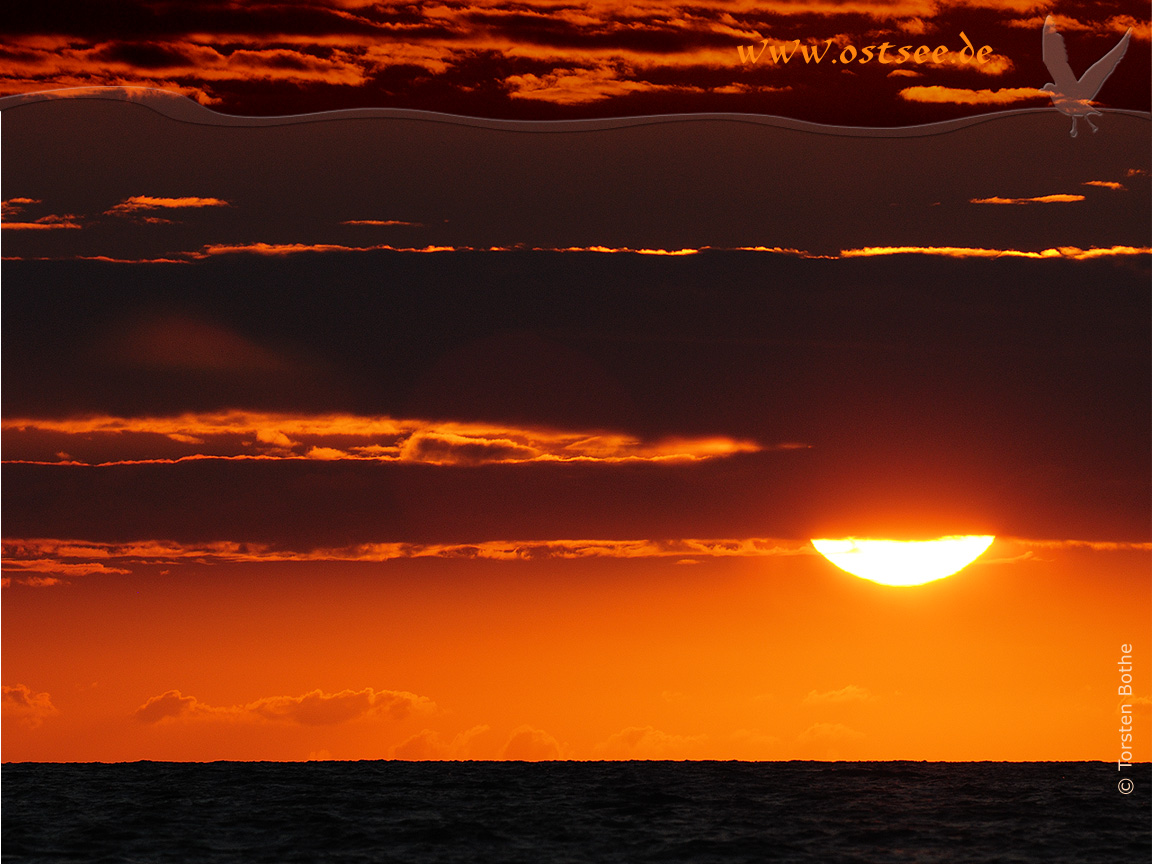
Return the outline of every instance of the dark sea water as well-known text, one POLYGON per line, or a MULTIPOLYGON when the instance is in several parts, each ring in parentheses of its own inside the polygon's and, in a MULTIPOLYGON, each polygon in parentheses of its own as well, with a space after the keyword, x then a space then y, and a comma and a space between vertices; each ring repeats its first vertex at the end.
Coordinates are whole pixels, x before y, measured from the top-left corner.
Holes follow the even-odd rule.
POLYGON ((145 764, 10 764, 3 766, 3 861, 104 862, 464 862, 760 862, 1146 862, 1152 859, 1152 764, 1137 765, 1119 776, 1114 763, 668 763, 422 763, 378 762, 145 764), (1130 795, 1116 789, 1122 775, 1135 782, 1130 795))

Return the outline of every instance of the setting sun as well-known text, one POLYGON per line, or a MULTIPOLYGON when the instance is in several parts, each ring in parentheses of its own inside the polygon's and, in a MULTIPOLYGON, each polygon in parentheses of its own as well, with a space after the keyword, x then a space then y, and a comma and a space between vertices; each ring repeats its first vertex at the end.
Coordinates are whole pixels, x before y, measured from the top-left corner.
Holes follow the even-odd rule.
POLYGON ((974 561, 990 546, 994 539, 993 535, 970 535, 966 536, 952 536, 923 541, 906 541, 850 538, 838 539, 813 539, 812 546, 833 564, 849 573, 881 584, 897 586, 914 586, 937 580, 954 574, 974 561))

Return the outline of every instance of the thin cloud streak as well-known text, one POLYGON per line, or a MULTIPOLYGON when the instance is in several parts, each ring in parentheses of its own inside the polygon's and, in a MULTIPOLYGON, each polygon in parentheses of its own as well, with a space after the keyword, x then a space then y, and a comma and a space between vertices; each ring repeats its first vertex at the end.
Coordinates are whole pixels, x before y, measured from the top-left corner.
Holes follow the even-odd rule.
POLYGON ((599 430, 567 430, 497 426, 491 424, 374 417, 345 414, 301 415, 231 411, 163 417, 115 417, 107 415, 68 419, 8 418, 0 426, 8 437, 8 454, 22 453, 24 458, 9 459, 5 462, 101 467, 128 464, 165 464, 198 459, 249 459, 358 460, 458 466, 539 462, 678 462, 708 460, 741 453, 808 448, 806 443, 784 442, 769 446, 722 436, 644 441, 622 433, 599 430), (54 459, 36 458, 30 451, 43 447, 47 437, 54 459), (115 447, 117 458, 100 457, 101 450, 115 447), (123 454, 128 442, 136 454, 123 454), (79 459, 80 452, 93 454, 79 459))
POLYGON ((1113 246, 1106 248, 1095 248, 1063 247, 1034 251, 972 247, 901 246, 897 247, 866 247, 859 249, 841 250, 840 257, 846 258, 906 254, 932 255, 956 258, 984 258, 1015 257, 1037 259, 1054 259, 1087 260, 1098 258, 1131 256, 1152 254, 1152 247, 1113 246))
POLYGON ((32 222, 11 222, 5 221, 1 227, 5 230, 45 230, 68 229, 79 229, 83 227, 71 216, 47 216, 32 222))
MULTIPOLYGON (((808 541, 775 538, 681 539, 567 539, 520 541, 496 540, 475 543, 433 544, 393 542, 307 549, 287 549, 269 544, 232 541, 189 543, 158 539, 123 543, 45 538, 2 540, 6 584, 25 584, 39 586, 62 584, 70 577, 130 574, 132 567, 171 567, 183 564, 212 565, 311 563, 375 563, 418 558, 463 559, 514 562, 553 560, 622 559, 676 559, 676 563, 727 558, 769 558, 819 555, 808 541), (24 577, 25 573, 44 573, 48 577, 24 577)), ((1025 550, 1019 555, 977 561, 980 566, 1033 559, 1033 550, 1080 551, 1111 553, 1152 551, 1152 543, 1073 540, 1042 540, 1000 537, 996 544, 1025 550)))
POLYGON ((338 223, 344 225, 369 226, 394 226, 423 227, 423 223, 399 220, 346 220, 338 223))
MULTIPOLYGON (((414 253, 468 252, 483 251, 489 252, 534 251, 625 253, 655 255, 687 255, 699 253, 700 249, 672 249, 617 247, 599 245, 562 247, 496 246, 481 247, 448 245, 428 245, 421 247, 404 247, 387 244, 376 244, 368 246, 353 246, 333 244, 270 243, 261 242, 248 244, 207 244, 201 251, 177 253, 190 259, 201 259, 219 255, 250 254, 275 257, 306 253, 357 252, 384 251, 414 253)), ((366 224, 362 223, 342 223, 347 224, 366 224)))
POLYGON ((330 694, 318 689, 299 696, 274 696, 261 698, 243 705, 222 707, 212 706, 178 690, 171 690, 150 698, 136 709, 135 716, 138 721, 147 724, 176 721, 201 720, 219 720, 235 722, 286 722, 309 726, 329 726, 372 717, 393 720, 403 720, 415 713, 428 713, 436 710, 436 704, 427 698, 407 691, 376 690, 366 687, 360 691, 346 690, 330 694))
POLYGON ((132 196, 115 205, 105 212, 111 215, 119 215, 132 214, 144 211, 182 209, 231 206, 228 201, 212 197, 174 197, 132 196))
POLYGON ((490 560, 507 562, 558 559, 681 559, 790 557, 817 554, 807 542, 767 538, 635 540, 573 539, 534 541, 489 541, 467 544, 368 543, 345 547, 296 550, 277 548, 267 544, 230 541, 189 544, 164 539, 122 543, 42 539, 5 539, 2 544, 7 584, 44 584, 23 582, 25 572, 48 573, 62 578, 95 575, 125 575, 130 567, 193 564, 224 565, 282 563, 382 563, 394 560, 424 558, 490 560))
POLYGON ((49 692, 36 692, 24 683, 0 686, 0 699, 3 715, 16 720, 31 728, 40 727, 46 718, 59 714, 59 710, 53 704, 49 692))
MULTIPOLYGON (((601 245, 558 247, 528 246, 490 246, 430 245, 422 247, 404 247, 385 244, 366 246, 351 246, 339 244, 284 244, 255 243, 240 245, 208 245, 203 250, 173 253, 180 257, 124 258, 102 255, 52 256, 3 256, 5 261, 83 260, 127 264, 190 264, 222 255, 249 254, 271 257, 284 257, 300 254, 356 253, 381 251, 409 254, 434 254, 458 252, 546 252, 639 255, 669 257, 684 257, 711 251, 741 251, 773 254, 810 259, 831 260, 868 255, 925 254, 946 255, 950 257, 992 257, 1009 256, 1033 258, 1062 257, 1075 260, 1149 254, 1152 247, 1122 246, 1084 248, 1071 246, 1038 250, 940 246, 877 246, 841 250, 839 254, 819 254, 796 248, 764 245, 727 247, 705 245, 673 249, 611 246, 601 245)), ((1016 203, 1069 203, 1084 197, 1056 195, 1033 199, 971 199, 969 203, 993 204, 1016 203)))
POLYGON ((989 89, 976 90, 935 85, 907 87, 899 92, 899 97, 909 102, 936 103, 943 103, 959 105, 1004 105, 1047 97, 1047 93, 1036 88, 1027 87, 1019 88, 1005 88, 993 91, 989 89))
POLYGON ((969 203, 978 204, 1003 205, 1016 205, 1036 203, 1046 204, 1055 203, 1072 203, 1086 200, 1085 196, 1076 194, 1051 194, 1051 195, 1023 198, 1011 198, 995 197, 970 199, 969 203))
POLYGON ((35 219, 20 218, 28 208, 44 203, 39 199, 24 197, 15 197, 0 201, 0 226, 5 230, 40 230, 77 229, 81 228, 80 217, 74 214, 59 215, 55 214, 48 214, 35 219))

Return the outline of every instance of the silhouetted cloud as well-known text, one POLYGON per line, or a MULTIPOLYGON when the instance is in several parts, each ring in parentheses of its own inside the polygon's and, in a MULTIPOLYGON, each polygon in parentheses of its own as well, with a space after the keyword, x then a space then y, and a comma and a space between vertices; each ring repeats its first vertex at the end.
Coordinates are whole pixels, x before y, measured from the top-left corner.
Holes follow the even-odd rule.
POLYGON ((435 710, 435 704, 426 698, 406 691, 377 690, 366 688, 358 691, 346 690, 330 694, 318 689, 299 696, 279 696, 265 697, 243 705, 224 707, 211 706, 192 696, 186 696, 176 689, 148 699, 135 712, 136 719, 151 724, 167 720, 198 718, 237 721, 285 721, 309 726, 332 725, 369 717, 400 721, 414 713, 435 710))
POLYGON ((841 704, 855 702, 866 701, 873 698, 868 689, 860 686, 849 684, 842 688, 835 690, 820 692, 814 690, 810 691, 802 702, 808 705, 818 705, 841 704))
POLYGON ((341 548, 281 548, 255 542, 225 541, 187 545, 166 539, 115 544, 76 540, 6 538, 3 542, 5 578, 19 584, 42 586, 62 584, 63 578, 130 573, 133 566, 152 565, 172 566, 184 563, 248 563, 332 561, 347 562, 374 562, 418 558, 477 559, 504 561, 522 561, 552 559, 643 558, 678 558, 683 563, 707 558, 805 556, 816 554, 807 543, 759 538, 733 539, 601 540, 490 541, 461 544, 367 543, 341 548))
POLYGON ((464 760, 478 757, 475 739, 491 731, 491 727, 486 725, 477 725, 450 738, 437 731, 429 729, 422 730, 394 747, 391 754, 394 759, 419 761, 438 760, 464 760))
POLYGON ((1107 257, 1143 256, 1152 254, 1152 247, 1117 246, 1102 248, 1059 247, 1034 251, 1029 250, 936 246, 903 246, 899 247, 871 247, 843 250, 839 254, 845 258, 874 256, 919 254, 957 258, 987 258, 1016 257, 1020 258, 1085 260, 1107 257))
POLYGON ((518 761, 543 761, 563 759, 565 748, 550 734, 543 730, 527 725, 523 725, 513 730, 502 751, 502 759, 518 761))
POLYGON ((598 758, 629 760, 630 759, 653 760, 680 760, 692 758, 698 746, 708 740, 706 735, 697 735, 691 736, 671 734, 648 725, 627 727, 594 746, 593 751, 598 758))
POLYGON ((53 705, 49 692, 36 692, 24 684, 1 686, 3 715, 30 727, 39 727, 46 718, 56 715, 60 711, 53 705))

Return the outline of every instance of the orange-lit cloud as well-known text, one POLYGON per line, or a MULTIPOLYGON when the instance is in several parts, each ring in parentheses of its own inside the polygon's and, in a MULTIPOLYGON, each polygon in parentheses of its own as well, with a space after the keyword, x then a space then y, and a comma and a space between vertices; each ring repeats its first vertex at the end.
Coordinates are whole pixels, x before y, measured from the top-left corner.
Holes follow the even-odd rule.
POLYGON ((931 103, 944 103, 962 105, 1001 105, 1049 97, 1045 91, 1030 87, 1006 88, 996 90, 982 89, 978 90, 931 85, 909 87, 900 91, 898 95, 907 101, 931 103))
POLYGON ((0 688, 2 695, 2 709, 4 717, 14 719, 27 726, 34 728, 40 726, 46 718, 58 714, 58 709, 53 705, 49 692, 36 692, 24 684, 4 685, 0 688))
POLYGON ((1132 29, 1132 39, 1146 42, 1152 40, 1152 23, 1147 19, 1138 19, 1131 15, 1113 15, 1103 19, 1082 21, 1074 17, 1046 11, 1031 17, 1005 20, 1005 26, 1038 31, 1042 28, 1047 17, 1051 17, 1055 28, 1062 33, 1071 32, 1110 33, 1123 34, 1132 29))
MULTIPOLYGON (((128 542, 106 542, 44 538, 7 538, 2 541, 4 571, 15 584, 63 584, 68 577, 125 574, 139 566, 174 566, 182 563, 215 564, 307 562, 380 562, 419 558, 468 559, 511 562, 556 559, 676 559, 679 564, 719 558, 767 558, 817 555, 808 541, 775 538, 573 539, 513 541, 494 540, 475 543, 429 544, 398 542, 363 543, 348 546, 293 549, 265 543, 233 541, 186 543, 163 539, 128 542), (23 574, 50 574, 47 578, 23 574)), ((997 542, 1023 551, 1012 556, 982 560, 980 564, 997 564, 1030 559, 1036 550, 1087 550, 1097 552, 1152 552, 1152 543, 1073 540, 1042 540, 1002 538, 997 542)))
POLYGON ((109 263, 130 264, 190 264, 189 260, 162 257, 152 258, 120 258, 102 255, 87 256, 83 255, 69 256, 63 259, 46 256, 34 256, 30 257, 20 256, 3 256, 2 261, 37 261, 60 260, 75 260, 98 261, 109 263))
POLYGON ((394 747, 392 751, 392 758, 401 760, 422 761, 464 760, 476 758, 475 739, 492 730, 489 725, 478 725, 448 738, 437 731, 430 729, 425 729, 394 747))
POLYGON ((243 81, 267 83, 281 82, 358 86, 364 84, 369 71, 352 50, 332 50, 326 58, 295 48, 262 44, 256 36, 245 46, 223 54, 216 46, 189 39, 158 43, 109 40, 86 43, 73 39, 45 40, 12 39, 13 47, 21 49, 15 56, 10 56, 0 79, 0 93, 16 93, 48 89, 120 86, 144 86, 179 92, 206 106, 219 103, 218 86, 243 81), (144 54, 153 54, 153 59, 144 61, 144 54))
POLYGON ((198 87, 181 85, 178 81, 152 79, 146 76, 133 77, 130 83, 125 82, 101 83, 98 76, 94 78, 86 74, 74 76, 64 75, 44 79, 33 76, 23 78, 13 75, 0 75, 0 96, 11 95, 35 94, 36 100, 72 99, 88 96, 123 99, 128 101, 149 102, 159 97, 166 98, 174 95, 188 98, 204 106, 216 105, 220 100, 198 87))
POLYGON ((827 705, 866 701, 873 698, 868 689, 854 685, 848 685, 837 690, 820 692, 813 690, 809 692, 802 702, 807 705, 827 705))
POLYGON ((201 251, 179 253, 189 258, 203 258, 220 255, 243 254, 251 254, 276 257, 305 253, 384 251, 429 252, 452 251, 476 251, 471 247, 433 246, 417 247, 398 247, 387 244, 380 244, 369 246, 352 246, 337 244, 271 243, 260 242, 247 244, 207 244, 201 251))
POLYGON ((1036 203, 1071 203, 1085 200, 1085 196, 1073 194, 1050 194, 1050 195, 1026 198, 1011 198, 995 197, 970 199, 969 203, 999 205, 1014 205, 1036 203))
POLYGON ((82 227, 75 215, 69 214, 64 216, 54 215, 48 215, 31 222, 15 222, 5 221, 2 226, 4 230, 46 230, 69 229, 78 229, 82 227))
POLYGON ((33 456, 38 440, 52 445, 39 455, 58 454, 50 459, 10 459, 6 461, 42 461, 97 465, 178 461, 190 459, 345 459, 449 465, 568 461, 572 462, 695 461, 772 449, 803 449, 809 445, 787 442, 768 446, 722 436, 645 441, 625 434, 600 430, 565 430, 509 427, 478 423, 445 422, 338 414, 300 415, 232 411, 161 417, 114 417, 105 415, 61 420, 10 417, 0 424, 8 438, 8 455, 33 456), (113 444, 119 457, 111 460, 102 454, 113 444), (65 461, 57 455, 62 452, 70 455, 65 461))
POLYGON ((502 561, 533 561, 549 559, 636 558, 673 558, 688 560, 712 558, 802 556, 816 554, 807 542, 764 538, 718 539, 615 540, 596 539, 578 540, 491 541, 465 544, 366 543, 343 547, 304 549, 281 548, 262 543, 223 541, 207 543, 182 543, 166 539, 119 543, 43 538, 26 539, 8 538, 2 541, 4 571, 15 584, 61 584, 63 579, 27 583, 26 573, 43 573, 61 577, 124 574, 133 566, 171 566, 185 562, 202 564, 296 562, 383 562, 392 560, 418 558, 475 559, 502 561))
POLYGON ((239 721, 280 721, 309 726, 332 725, 370 717, 394 720, 404 719, 416 712, 435 711, 435 703, 425 697, 408 692, 366 688, 358 691, 346 690, 330 694, 318 689, 297 697, 281 696, 265 697, 243 705, 224 707, 211 706, 191 696, 184 695, 177 689, 150 698, 135 711, 136 718, 141 722, 150 724, 173 720, 204 719, 239 721))
POLYGON ((399 220, 346 220, 339 223, 343 225, 372 226, 397 226, 422 227, 422 223, 399 220))
MULTIPOLYGON (((106 256, 65 256, 64 260, 88 260, 130 264, 187 264, 221 255, 242 254, 282 257, 299 254, 350 253, 380 251, 421 254, 460 252, 500 252, 523 251, 612 254, 684 257, 708 251, 743 251, 787 255, 801 258, 834 260, 838 257, 858 257, 862 255, 923 254, 948 255, 952 257, 989 257, 1010 256, 1040 258, 1055 257, 1078 259, 1148 254, 1151 247, 1116 246, 1105 248, 1062 247, 1045 250, 998 250, 967 247, 867 247, 840 251, 839 255, 817 254, 799 248, 760 245, 730 247, 708 246, 672 249, 594 245, 574 247, 429 245, 422 247, 405 247, 388 244, 353 246, 338 244, 273 244, 260 242, 240 245, 206 245, 202 250, 175 253, 179 257, 121 258, 106 256)), ((1084 196, 1055 195, 1032 199, 972 199, 972 203, 998 204, 1007 203, 1059 203, 1082 200, 1084 196)), ((5 256, 3 260, 61 260, 51 257, 5 256)), ((1084 185, 1103 185, 1094 181, 1084 185)))
POLYGON ((35 199, 23 197, 14 197, 0 201, 0 216, 7 218, 17 215, 24 210, 27 206, 42 203, 41 199, 35 199))
POLYGON ((621 77, 617 71, 605 66, 594 68, 576 68, 558 69, 542 76, 531 74, 509 76, 504 82, 513 98, 533 99, 560 104, 578 104, 598 101, 609 96, 618 96, 641 90, 650 89, 651 85, 621 77))
POLYGON ((665 732, 650 726, 634 726, 623 729, 593 747, 593 751, 597 758, 620 760, 681 760, 689 757, 694 749, 707 741, 707 735, 678 735, 665 732))
POLYGON ((19 219, 27 209, 43 203, 40 199, 21 197, 14 197, 0 202, 0 217, 4 230, 42 230, 81 229, 80 217, 74 214, 59 215, 55 214, 48 214, 32 220, 19 219))
MULTIPOLYGON (((155 224, 170 224, 171 220, 148 214, 160 211, 230 206, 228 201, 209 197, 178 197, 132 196, 107 209, 103 214, 132 218, 140 222, 155 224)), ((11 221, 21 215, 28 207, 43 203, 39 199, 23 198, 14 198, 3 201, 3 228, 7 230, 39 230, 78 229, 82 227, 83 217, 76 214, 50 214, 31 220, 11 221)))
MULTIPOLYGON (((706 0, 698 3, 621 3, 593 0, 574 5, 535 0, 510 6, 493 0, 428 5, 277 3, 259 1, 241 4, 139 4, 136 32, 125 34, 43 16, 20 33, 8 34, 8 55, 0 77, 0 93, 18 93, 64 87, 151 86, 179 92, 207 105, 259 99, 260 87, 277 94, 334 88, 369 94, 364 103, 385 100, 412 84, 482 99, 494 92, 501 103, 580 106, 636 96, 773 92, 774 87, 745 88, 736 46, 800 38, 804 43, 858 44, 896 40, 930 44, 943 40, 954 53, 960 50, 958 19, 964 6, 993 9, 1006 19, 968 32, 978 46, 987 41, 998 49, 982 63, 966 62, 952 68, 974 75, 1003 75, 1016 69, 1007 55, 1022 38, 1016 28, 1041 29, 1035 3, 992 0, 955 5, 912 0, 889 4, 879 2, 706 0)), ((1148 40, 1148 24, 1134 13, 1080 20, 1058 15, 1061 29, 1120 33, 1132 25, 1135 39, 1148 40)))
POLYGON ((1066 550, 1081 549, 1099 552, 1134 551, 1152 551, 1152 542, 1119 542, 1072 540, 1029 540, 1015 540, 1020 544, 1040 549, 1057 549, 1066 550))
POLYGON ((626 253, 654 255, 688 255, 698 253, 699 249, 674 249, 613 247, 600 245, 576 247, 500 246, 479 247, 452 245, 428 245, 421 247, 404 247, 387 244, 376 244, 368 246, 354 246, 334 244, 269 243, 260 242, 245 244, 209 244, 199 251, 178 253, 190 259, 201 259, 219 255, 248 254, 277 257, 309 253, 393 251, 391 252, 428 253, 470 251, 547 251, 570 252, 626 253))
MULTIPOLYGON (((129 570, 111 566, 98 562, 66 562, 48 559, 11 559, 4 561, 3 566, 5 574, 38 573, 47 573, 67 577, 98 575, 127 574, 129 570)), ((38 580, 36 576, 25 580, 17 578, 23 584, 41 585, 58 583, 58 579, 38 580)))
POLYGON ((554 737, 545 731, 528 725, 522 725, 512 732, 502 751, 502 758, 506 760, 519 761, 543 761, 563 759, 565 749, 554 737))
POLYGON ((906 254, 918 254, 960 258, 973 258, 1019 257, 1036 259, 1061 258, 1076 260, 1085 260, 1108 257, 1119 257, 1152 254, 1152 247, 1115 246, 1106 248, 1095 248, 1063 247, 1034 251, 1007 249, 994 249, 975 247, 936 247, 903 246, 899 247, 866 247, 858 249, 841 250, 840 255, 845 258, 906 254))
POLYGON ((113 215, 121 215, 134 214, 143 211, 182 209, 193 209, 209 207, 225 207, 230 206, 228 201, 212 197, 167 197, 145 196, 132 196, 111 207, 106 213, 113 215))
POLYGON ((1113 181, 1085 181, 1082 185, 1092 186, 1120 191, 1126 190, 1126 187, 1121 183, 1113 181))
MULTIPOLYGON (((1068 246, 1040 250, 996 249, 981 247, 919 246, 882 246, 845 249, 836 254, 818 254, 791 247, 763 246, 718 247, 708 246, 672 249, 594 246, 569 247, 490 247, 450 246, 399 247, 386 244, 358 247, 335 244, 257 244, 206 246, 203 251, 177 253, 181 258, 164 257, 150 258, 119 258, 107 256, 67 256, 64 260, 88 260, 130 264, 187 264, 217 255, 245 253, 272 256, 285 256, 304 253, 347 253, 381 251, 422 254, 465 251, 504 252, 525 250, 550 252, 647 255, 652 256, 691 256, 707 251, 742 251, 786 255, 810 259, 834 260, 838 258, 906 254, 927 254, 951 257, 989 257, 1064 258, 1072 260, 1145 255, 1152 252, 1152 247, 1122 246, 1081 248, 1068 246)), ((970 203, 992 204, 1067 203, 1082 200, 1084 196, 1068 195, 1053 195, 1029 199, 1007 199, 1003 198, 971 199, 970 203)), ((48 257, 5 256, 3 260, 60 260, 48 257)), ((1084 185, 1103 185, 1093 182, 1084 185)))

